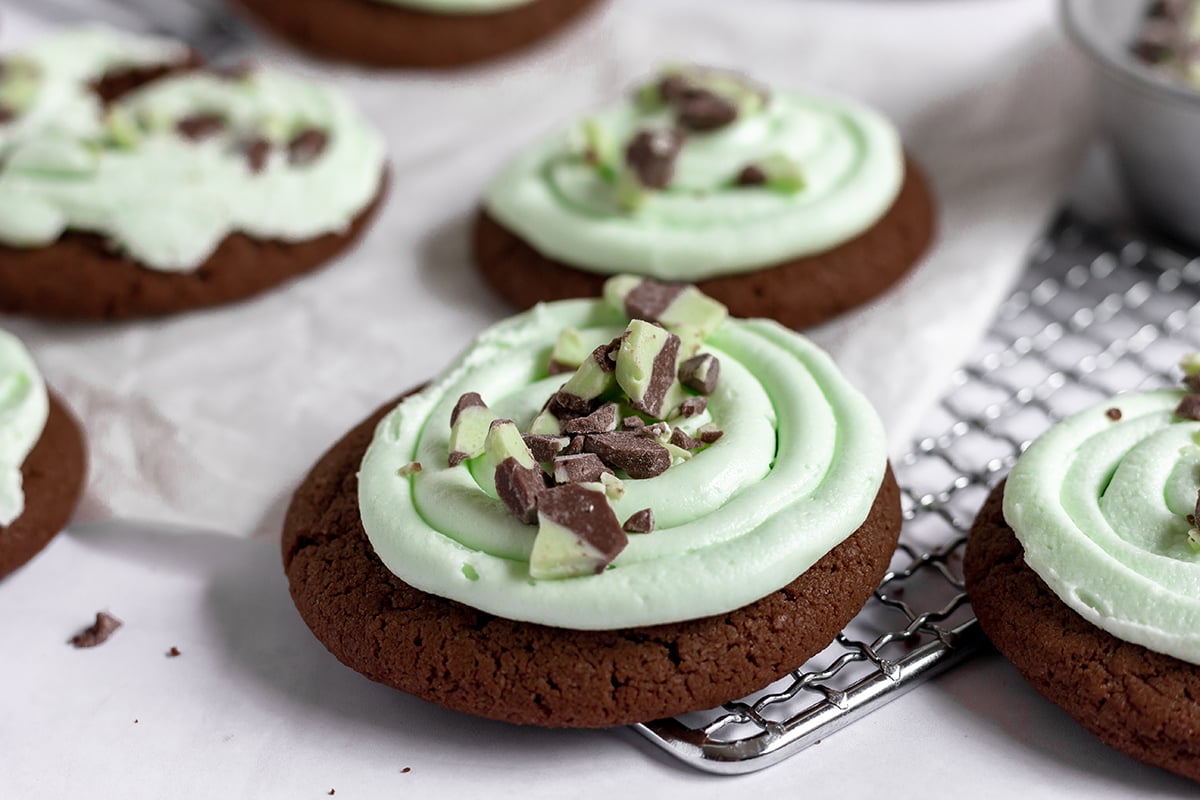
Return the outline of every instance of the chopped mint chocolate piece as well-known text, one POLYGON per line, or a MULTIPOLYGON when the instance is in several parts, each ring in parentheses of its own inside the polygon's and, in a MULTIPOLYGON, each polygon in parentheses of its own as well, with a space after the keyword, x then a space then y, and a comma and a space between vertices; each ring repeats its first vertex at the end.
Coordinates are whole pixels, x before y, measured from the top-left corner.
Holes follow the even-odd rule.
POLYGON ((295 166, 302 166, 312 163, 323 153, 328 144, 328 136, 324 131, 314 128, 307 128, 297 133, 289 142, 287 146, 289 163, 295 166))
POLYGON ((664 472, 671 466, 671 455, 664 446, 651 439, 627 431, 616 431, 607 433, 589 435, 585 438, 584 447, 585 452, 594 453, 610 466, 624 471, 633 479, 651 478, 664 472))
POLYGON ((571 440, 566 436, 535 434, 524 434, 523 440, 536 461, 540 463, 549 463, 567 447, 571 440))
POLYGON ((711 394, 716 388, 719 378, 719 360, 711 354, 701 354, 688 359, 681 364, 678 371, 679 380, 685 386, 703 395, 711 394))
POLYGON ((496 494, 516 519, 526 524, 533 524, 537 519, 537 508, 540 494, 548 488, 545 473, 536 465, 531 467, 522 465, 517 458, 509 456, 497 465, 494 476, 496 494))
POLYGON ((647 424, 635 430, 636 435, 651 439, 663 443, 669 441, 671 434, 671 427, 665 422, 660 421, 651 424, 647 424))
POLYGON ((601 573, 627 545, 628 540, 604 494, 577 484, 566 484, 546 490, 539 499, 537 514, 539 527, 530 557, 530 575, 536 580, 558 579, 601 573))
POLYGON ((668 411, 678 405, 682 393, 676 380, 677 359, 680 343, 678 336, 649 322, 635 319, 629 324, 623 337, 616 365, 616 382, 626 394, 632 408, 658 419, 663 419, 668 411))
POLYGON ((621 306, 630 319, 638 319, 656 323, 662 314, 679 296, 684 290, 684 284, 669 284, 647 279, 641 279, 629 286, 627 293, 622 296, 621 306))
POLYGON ((534 418, 530 425, 530 434, 539 435, 554 436, 561 433, 561 429, 559 420, 551 410, 549 402, 546 408, 542 409, 534 418))
POLYGON ((73 636, 68 642, 77 648, 91 648, 102 644, 109 639, 114 632, 122 626, 122 621, 104 610, 96 613, 94 623, 73 636))
POLYGON ((735 180, 737 186, 749 187, 765 185, 767 182, 767 174, 762 168, 754 164, 750 164, 742 168, 739 172, 735 180))
POLYGON ((699 449, 704 443, 700 440, 692 437, 676 426, 673 431, 669 440, 670 444, 688 451, 693 451, 699 449))
POLYGON ((719 440, 723 435, 723 431, 714 423, 710 422, 700 427, 697 431, 698 437, 700 441, 706 444, 711 444, 719 440))
POLYGON ((514 457, 520 465, 526 467, 536 467, 537 463, 515 423, 508 419, 494 419, 490 425, 486 438, 484 452, 485 465, 493 469, 507 457, 514 457))
POLYGON ((784 194, 795 194, 804 189, 806 184, 801 166, 783 153, 779 153, 766 157, 759 162, 759 167, 766 176, 765 184, 769 189, 784 194))
POLYGON ((467 392, 460 397, 451 413, 451 431, 449 441, 449 466, 454 467, 466 460, 473 458, 483 453, 492 423, 496 418, 477 393, 467 392))
POLYGON ((1180 401, 1175 411, 1175 415, 1181 418, 1200 421, 1200 394, 1187 394, 1180 401))
POLYGON ((582 435, 577 435, 571 439, 570 443, 563 452, 564 455, 575 455, 583 452, 586 439, 586 437, 582 435))
POLYGON ((572 434, 600 433, 615 430, 618 422, 618 404, 609 402, 603 405, 588 415, 567 420, 562 423, 563 433, 572 434))
POLYGON ((255 174, 261 173, 265 167, 271 148, 271 144, 265 137, 254 137, 241 142, 240 151, 245 158, 250 171, 255 174))
POLYGON ((708 398, 700 396, 686 398, 676 410, 676 415, 688 418, 704 413, 706 411, 708 403, 708 398))
POLYGON ((621 422, 621 428, 624 430, 630 430, 630 431, 642 428, 646 425, 645 421, 640 417, 635 415, 631 415, 623 418, 621 422))
POLYGON ((682 284, 670 284, 623 275, 618 275, 605 282, 604 296, 608 302, 625 312, 632 319, 660 323, 669 330, 682 336, 684 330, 695 331, 701 340, 715 332, 728 316, 728 310, 723 304, 705 295, 693 286, 682 284))
POLYGON ((675 162, 683 146, 686 137, 681 131, 670 129, 642 129, 636 133, 625 149, 625 162, 632 170, 642 187, 655 190, 665 189, 673 179, 675 162))
POLYGON ((686 92, 676 105, 678 122, 684 127, 692 131, 705 132, 713 131, 727 126, 735 121, 739 115, 738 105, 707 89, 695 88, 686 92))
POLYGON ((554 468, 553 473, 554 479, 558 484, 568 483, 599 482, 603 474, 612 472, 598 456, 592 453, 579 453, 581 454, 557 456, 554 460, 554 468))
POLYGON ((1111 420, 1115 421, 1119 421, 1122 417, 1122 413, 1120 409, 1115 407, 1113 407, 1106 410, 1105 415, 1111 420))
POLYGON ((399 477, 407 477, 420 472, 423 470, 422 464, 418 461, 412 461, 396 470, 399 477))
POLYGON ((552 413, 561 420, 565 418, 561 411, 569 412, 569 416, 583 416, 590 413, 592 401, 612 391, 617 385, 615 369, 616 365, 607 357, 610 345, 601 345, 594 350, 588 358, 584 360, 547 406, 552 413))
POLYGON ((227 124, 225 118, 217 113, 203 112, 187 116, 177 121, 175 127, 177 132, 185 138, 195 141, 199 141, 221 133, 225 129, 227 124))
POLYGON ((628 533, 637 533, 642 534, 652 532, 655 528, 654 514, 651 508, 646 508, 636 512, 627 519, 621 528, 628 533))
POLYGON ((560 332, 553 347, 548 368, 550 374, 557 374, 572 371, 579 367, 589 355, 584 342, 581 332, 574 328, 567 327, 560 332))

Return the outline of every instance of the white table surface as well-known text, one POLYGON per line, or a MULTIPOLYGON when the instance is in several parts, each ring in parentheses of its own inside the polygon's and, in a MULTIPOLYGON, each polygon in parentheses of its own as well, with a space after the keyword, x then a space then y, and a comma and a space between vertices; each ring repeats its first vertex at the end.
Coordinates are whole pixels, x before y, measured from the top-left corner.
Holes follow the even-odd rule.
MULTIPOLYGON (((0 798, 318 798, 447 797, 777 796, 782 797, 1193 797, 1194 785, 1111 752, 1036 695, 1000 657, 985 654, 776 767, 748 776, 720 779, 679 766, 628 731, 541 731, 472 719, 377 686, 341 666, 306 630, 289 600, 274 537, 288 490, 326 444, 383 399, 426 377, 483 326, 506 312, 471 275, 464 236, 480 183, 514 147, 613 93, 669 55, 709 63, 743 63, 774 82, 824 86, 864 97, 891 113, 932 178, 942 204, 943 238, 919 272, 883 302, 815 332, 879 404, 899 453, 913 424, 973 342, 1021 263, 1021 252, 1068 183, 1089 132, 1086 84, 1054 30, 1050 4, 1030 1, 838 3, 614 0, 606 12, 526 58, 452 76, 370 75, 295 60, 296 67, 329 75, 355 94, 393 141, 393 192, 386 212, 360 249, 333 268, 251 304, 166 321, 115 326, 57 326, 17 319, 0 320, 30 343, 52 382, 81 413, 92 437, 93 475, 81 519, 32 563, 0 584, 0 798), (76 651, 64 642, 100 609, 111 610, 126 623, 102 648, 76 651), (302 354, 236 352, 236 344, 282 332, 302 354), (195 382, 222 390, 203 393, 163 366, 177 357, 196 368, 195 382), (174 524, 124 522, 136 516, 174 524)), ((26 41, 44 26, 36 18, 12 10, 0 19, 0 48, 26 41)))

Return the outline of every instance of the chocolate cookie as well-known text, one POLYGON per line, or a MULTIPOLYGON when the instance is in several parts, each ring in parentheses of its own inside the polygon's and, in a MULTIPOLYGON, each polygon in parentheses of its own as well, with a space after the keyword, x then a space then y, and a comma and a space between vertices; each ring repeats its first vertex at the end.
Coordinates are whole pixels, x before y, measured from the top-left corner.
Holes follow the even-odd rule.
POLYGON ((40 438, 22 466, 23 489, 25 496, 25 511, 7 527, 0 526, 0 579, 27 562, 64 528, 73 514, 82 491, 86 474, 86 456, 83 435, 77 423, 61 401, 51 392, 48 420, 40 438))
POLYGON ((1194 734, 1200 727, 1200 671, 1197 666, 1122 640, 1088 623, 1061 601, 1025 563, 1022 548, 1003 516, 1003 483, 993 491, 972 526, 964 566, 967 587, 975 613, 985 633, 1040 694, 1066 710, 1078 722, 1110 746, 1141 761, 1164 768, 1194 780, 1200 780, 1200 743, 1194 734))
POLYGON ((379 67, 447 68, 465 65, 501 56, 528 46, 571 22, 594 4, 597 0, 537 0, 490 13, 442 14, 368 0, 239 0, 240 5, 257 21, 299 47, 323 57, 379 67))
POLYGON ((375 555, 360 522, 356 474, 375 427, 394 401, 355 428, 324 455, 295 494, 284 525, 281 550, 293 600, 311 630, 340 661, 366 676, 448 708, 508 722, 555 727, 597 727, 627 724, 712 707, 766 686, 823 649, 866 602, 889 564, 900 531, 899 491, 889 470, 867 520, 856 532, 789 585, 751 605, 725 615, 679 623, 613 631, 576 631, 502 619, 414 589, 387 570, 375 555))
MULTIPOLYGON (((909 272, 929 246, 934 235, 936 211, 928 183, 911 158, 906 161, 904 184, 890 210, 864 233, 828 251, 746 273, 694 282, 703 293, 722 301, 736 317, 769 317, 796 329, 810 327, 871 300, 888 289, 909 272)), ((544 256, 481 209, 477 217, 473 236, 475 261, 488 283, 512 304, 523 309, 544 301, 597 295, 608 275, 587 272, 544 256)))
POLYGON ((258 240, 241 233, 230 234, 196 271, 181 273, 152 271, 106 246, 101 236, 70 231, 49 247, 21 249, 0 245, 0 311, 68 319, 122 319, 175 313, 243 300, 322 266, 352 246, 370 222, 387 192, 385 180, 372 204, 357 217, 348 230, 297 243, 258 240))

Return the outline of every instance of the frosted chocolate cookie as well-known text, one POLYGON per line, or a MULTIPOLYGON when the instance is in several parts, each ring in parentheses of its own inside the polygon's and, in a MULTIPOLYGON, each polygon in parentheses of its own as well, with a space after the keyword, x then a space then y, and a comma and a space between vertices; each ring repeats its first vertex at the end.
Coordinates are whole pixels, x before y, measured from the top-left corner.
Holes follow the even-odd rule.
POLYGON ((0 329, 0 579, 12 572, 36 555, 70 520, 82 491, 86 469, 85 447, 80 429, 65 407, 47 389, 29 354, 16 338, 0 329))
POLYGON ((1200 471, 1200 395, 1177 391, 1155 391, 1120 396, 1059 423, 1024 452, 1005 483, 993 492, 971 530, 964 566, 969 594, 981 626, 997 647, 1043 696, 1060 706, 1105 743, 1137 759, 1200 781, 1200 745, 1195 736, 1200 720, 1200 534, 1196 521, 1200 471))
POLYGON ((253 18, 290 42, 319 56, 378 67, 449 68, 496 58, 527 47, 574 21, 598 0, 238 0, 253 18))
POLYGON ((725 307, 691 288, 617 275, 606 284, 605 298, 546 303, 489 329, 434 381, 362 423, 324 455, 294 496, 283 531, 283 557, 293 599, 313 633, 343 662, 368 677, 453 709, 520 724, 593 727, 623 724, 707 708, 764 687, 824 648, 870 596, 890 561, 901 525, 898 491, 888 468, 882 426, 876 413, 816 346, 772 321, 729 319, 725 307))
POLYGON ((503 168, 488 188, 474 231, 475 260, 487 281, 506 299, 523 308, 540 301, 595 295, 610 274, 631 272, 662 281, 691 283, 726 304, 737 317, 768 316, 795 328, 813 325, 872 299, 894 284, 916 264, 933 237, 935 212, 927 183, 903 151, 897 130, 877 112, 851 101, 794 92, 772 92, 734 74, 696 69, 668 69, 624 103, 591 116, 569 130, 535 144, 503 168))
POLYGON ((344 98, 328 88, 263 69, 217 71, 201 69, 186 45, 97 28, 70 31, 0 61, 0 311, 69 318, 117 318, 170 313, 242 299, 323 265, 357 239, 383 193, 385 168, 382 138, 344 98))

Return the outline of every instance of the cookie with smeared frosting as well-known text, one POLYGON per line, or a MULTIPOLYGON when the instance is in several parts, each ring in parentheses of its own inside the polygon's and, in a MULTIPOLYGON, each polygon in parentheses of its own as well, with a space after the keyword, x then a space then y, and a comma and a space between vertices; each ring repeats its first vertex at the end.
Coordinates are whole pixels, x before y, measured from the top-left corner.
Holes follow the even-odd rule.
POLYGON ((93 27, 62 33, 22 52, 0 58, 0 310, 66 318, 117 318, 171 313, 245 298, 326 263, 357 239, 383 194, 386 168, 382 138, 342 95, 327 87, 262 68, 204 69, 192 51, 180 43, 93 27))
POLYGON ((70 520, 81 493, 86 470, 85 448, 80 428, 62 402, 49 392, 29 353, 15 337, 0 329, 0 579, 12 572, 37 554, 70 520))
POLYGON ((294 602, 315 635, 342 661, 368 677, 453 709, 520 724, 591 727, 623 724, 708 708, 764 687, 823 649, 869 597, 890 561, 899 533, 900 509, 879 416, 814 344, 772 321, 735 319, 695 290, 618 275, 602 298, 546 303, 488 329, 435 380, 363 421, 320 460, 295 494, 284 526, 283 557, 294 602))
POLYGON ((926 180, 903 150, 897 130, 881 114, 853 101, 797 92, 771 91, 735 74, 692 68, 668 68, 620 105, 599 112, 527 149, 501 169, 488 188, 474 228, 474 257, 488 284, 521 309, 541 301, 595 295, 610 274, 632 272, 663 281, 693 283, 743 317, 767 316, 796 329, 812 325, 871 300, 898 281, 917 263, 933 237, 935 212, 926 180))
POLYGON ((1194 735, 1200 720, 1200 534, 1196 519, 1200 480, 1200 395, 1165 390, 1122 395, 1066 419, 1036 441, 1020 458, 1006 482, 993 491, 971 530, 964 564, 968 591, 981 626, 998 648, 1042 695, 1060 706, 1105 743, 1137 759, 1200 781, 1200 748, 1194 735))
POLYGON ((290 42, 318 56, 375 67, 451 68, 496 58, 527 48, 573 22, 599 0, 239 0, 239 4, 252 18, 290 42))

